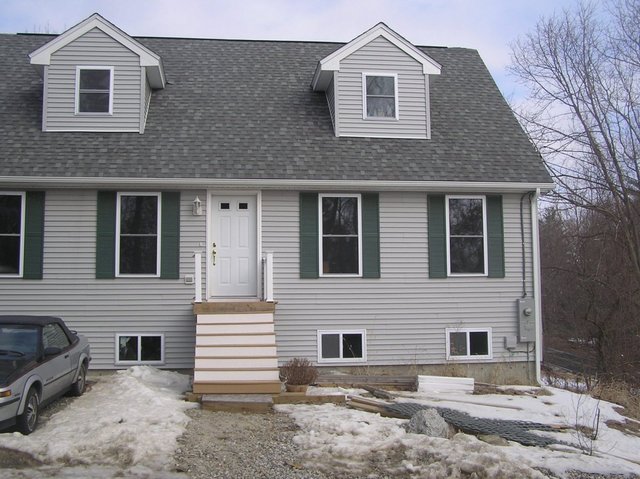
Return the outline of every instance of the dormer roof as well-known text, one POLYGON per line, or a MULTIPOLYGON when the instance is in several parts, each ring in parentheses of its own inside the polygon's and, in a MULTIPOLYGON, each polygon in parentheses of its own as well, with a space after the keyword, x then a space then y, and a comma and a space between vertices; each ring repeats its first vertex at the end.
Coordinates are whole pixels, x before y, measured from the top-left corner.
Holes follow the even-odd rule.
POLYGON ((312 88, 317 91, 322 91, 326 89, 332 77, 333 72, 339 70, 341 61, 376 38, 383 37, 422 65, 424 75, 439 75, 441 70, 441 65, 398 34, 382 22, 379 23, 318 62, 312 82, 312 88))
POLYGON ((94 14, 66 31, 33 52, 29 55, 31 64, 37 66, 42 75, 43 67, 51 64, 51 55, 57 51, 91 30, 97 28, 139 56, 140 60, 140 66, 146 68, 148 81, 152 88, 164 88, 166 83, 163 65, 160 57, 98 14, 94 14))

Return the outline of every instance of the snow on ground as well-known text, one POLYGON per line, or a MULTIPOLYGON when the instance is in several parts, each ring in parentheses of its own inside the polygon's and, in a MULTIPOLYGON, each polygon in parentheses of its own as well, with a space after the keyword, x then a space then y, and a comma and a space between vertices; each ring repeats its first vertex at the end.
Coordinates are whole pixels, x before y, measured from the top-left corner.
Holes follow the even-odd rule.
POLYGON ((470 435, 459 433, 451 439, 432 438, 405 432, 403 425, 408 421, 383 417, 379 415, 335 406, 281 405, 276 409, 290 414, 302 429, 295 439, 302 450, 302 456, 306 463, 325 470, 352 474, 369 470, 373 464, 381 473, 419 478, 442 477, 457 477, 475 473, 480 478, 544 477, 537 469, 546 469, 561 477, 571 470, 595 473, 640 474, 640 437, 626 435, 605 425, 608 419, 624 421, 624 417, 616 412, 612 403, 596 400, 586 395, 553 388, 544 388, 551 394, 534 396, 490 394, 486 395, 406 393, 398 401, 414 402, 460 410, 477 417, 531 421, 573 427, 565 432, 551 433, 533 432, 540 435, 548 434, 558 440, 576 446, 528 447, 512 442, 505 446, 489 445, 470 435), (592 442, 575 431, 576 424, 593 427, 598 407, 600 411, 598 438, 592 442), (595 453, 590 456, 583 453, 582 448, 593 446, 595 453))
POLYGON ((10 434, 0 434, 0 447, 22 451, 30 454, 45 465, 36 469, 4 469, 1 478, 60 477, 69 478, 82 477, 105 478, 118 476, 137 478, 170 478, 185 477, 167 471, 176 446, 176 440, 183 432, 189 420, 185 410, 196 405, 184 401, 181 397, 182 393, 190 388, 190 377, 173 372, 162 371, 146 366, 137 366, 111 375, 99 377, 91 389, 55 414, 48 421, 29 436, 24 436, 17 432, 10 434))

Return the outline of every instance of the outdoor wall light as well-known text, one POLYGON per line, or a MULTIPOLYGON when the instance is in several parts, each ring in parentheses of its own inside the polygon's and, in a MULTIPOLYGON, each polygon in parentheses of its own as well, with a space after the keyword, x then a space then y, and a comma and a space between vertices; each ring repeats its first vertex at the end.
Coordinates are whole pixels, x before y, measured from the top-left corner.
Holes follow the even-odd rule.
POLYGON ((193 202, 192 210, 192 214, 195 216, 200 216, 203 214, 202 207, 202 203, 198 196, 196 196, 193 202))

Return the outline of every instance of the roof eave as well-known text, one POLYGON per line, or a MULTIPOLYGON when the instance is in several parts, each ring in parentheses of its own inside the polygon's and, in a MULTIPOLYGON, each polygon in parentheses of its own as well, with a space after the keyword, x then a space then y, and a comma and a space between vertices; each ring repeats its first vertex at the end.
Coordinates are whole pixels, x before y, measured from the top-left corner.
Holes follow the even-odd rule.
POLYGON ((27 176, 15 177, 0 177, 0 184, 29 188, 37 187, 54 188, 71 186, 89 188, 117 187, 156 188, 178 187, 188 189, 219 188, 249 188, 269 190, 279 189, 292 190, 317 190, 321 189, 336 191, 406 191, 486 193, 500 193, 534 191, 538 189, 542 192, 551 191, 555 185, 551 182, 521 181, 512 182, 434 181, 399 180, 343 180, 321 179, 316 180, 300 179, 257 179, 245 178, 231 179, 209 178, 156 178, 118 177, 31 177, 27 176))

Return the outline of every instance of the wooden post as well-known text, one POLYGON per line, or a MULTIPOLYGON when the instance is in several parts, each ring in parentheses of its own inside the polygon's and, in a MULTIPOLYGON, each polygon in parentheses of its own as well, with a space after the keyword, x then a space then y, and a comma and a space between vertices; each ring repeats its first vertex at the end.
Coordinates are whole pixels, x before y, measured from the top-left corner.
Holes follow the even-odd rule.
POLYGON ((198 252, 194 252, 193 256, 194 258, 194 278, 195 290, 194 303, 202 303, 202 286, 201 261, 202 255, 198 252))

